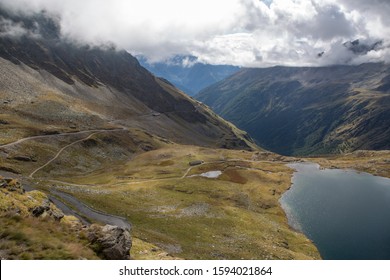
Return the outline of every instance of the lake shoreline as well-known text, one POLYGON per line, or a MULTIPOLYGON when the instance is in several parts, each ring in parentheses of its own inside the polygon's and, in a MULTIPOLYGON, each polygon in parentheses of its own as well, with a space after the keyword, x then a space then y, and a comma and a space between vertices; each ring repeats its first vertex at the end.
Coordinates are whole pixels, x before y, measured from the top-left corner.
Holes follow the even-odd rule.
MULTIPOLYGON (((390 231, 390 221, 379 218, 390 211, 390 187, 390 179, 350 169, 322 169, 318 163, 304 162, 306 163, 295 163, 286 165, 295 170, 291 180, 291 188, 282 195, 280 203, 287 216, 289 225, 295 230, 306 235, 315 245, 324 259, 390 259, 390 253, 380 248, 382 245, 380 241, 385 239, 390 231), (367 208, 365 202, 369 205, 374 204, 367 208)), ((386 242, 383 246, 390 246, 386 242)))

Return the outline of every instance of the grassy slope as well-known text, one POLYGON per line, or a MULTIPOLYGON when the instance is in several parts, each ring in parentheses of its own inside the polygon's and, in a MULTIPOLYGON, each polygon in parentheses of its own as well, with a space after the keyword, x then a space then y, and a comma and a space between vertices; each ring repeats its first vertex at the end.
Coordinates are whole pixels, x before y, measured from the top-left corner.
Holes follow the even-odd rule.
MULTIPOLYGON (((55 184, 61 189, 70 193, 95 208, 111 213, 127 217, 134 227, 133 234, 136 238, 156 245, 176 257, 191 259, 296 259, 319 258, 318 252, 308 239, 302 235, 291 230, 287 224, 287 220, 278 202, 281 194, 289 187, 292 171, 281 162, 265 161, 250 161, 255 154, 251 152, 209 149, 190 146, 167 145, 167 147, 137 155, 127 162, 81 176, 73 176, 70 180, 62 176, 50 179, 66 180, 84 186, 63 187, 67 184, 55 184), (193 175, 199 174, 212 170, 222 170, 224 175, 217 179, 209 179, 193 175), (197 159, 204 160, 205 164, 189 169, 189 162, 197 159), (191 177, 181 178, 187 172, 191 177)), ((72 169, 67 170, 72 175, 72 169)), ((51 174, 57 173, 52 169, 51 174)))
POLYGON ((0 252, 1 258, 10 259, 58 259, 62 260, 67 259, 99 259, 93 251, 87 247, 88 241, 85 237, 81 237, 68 226, 51 220, 45 220, 29 217, 14 216, 10 217, 2 214, 0 217, 0 223, 1 227, 0 234, 1 238, 0 243, 0 252))
MULTIPOLYGON (((54 161, 38 171, 27 181, 46 190, 56 186, 69 192, 98 209, 127 217, 134 225, 134 235, 139 245, 134 258, 162 258, 161 254, 168 253, 174 257, 194 259, 223 258, 273 258, 277 259, 302 258, 319 258, 317 250, 304 236, 289 229, 286 218, 277 201, 281 193, 289 186, 291 171, 285 167, 276 165, 275 170, 282 168, 282 174, 242 169, 239 162, 214 167, 227 170, 220 179, 214 180, 195 177, 180 179, 188 169, 188 162, 197 159, 212 161, 231 158, 250 159, 254 153, 229 150, 219 150, 174 144, 168 140, 132 126, 120 131, 105 131, 111 128, 121 128, 114 122, 109 123, 91 110, 95 107, 82 101, 73 113, 62 106, 70 101, 59 91, 52 91, 49 96, 42 93, 41 89, 48 87, 32 74, 31 78, 38 88, 26 99, 22 95, 1 106, 4 110, 1 117, 4 121, 0 128, 8 135, 0 140, 4 144, 28 136, 96 129, 105 129, 93 136, 91 132, 34 139, 0 149, 0 170, 15 170, 23 179, 56 156, 61 149, 68 146, 54 161), (50 107, 46 99, 55 99, 66 122, 56 116, 56 111, 43 109, 45 104, 50 107), (153 182, 138 182, 144 179, 159 179, 153 182), (29 108, 27 115, 17 108, 29 108), (84 119, 77 116, 84 114, 92 117, 84 119), (84 185, 71 185, 66 182, 84 185), (61 183, 50 180, 66 181, 61 183)), ((225 142, 236 148, 242 144, 234 141, 232 133, 213 135, 215 126, 226 132, 233 130, 238 134, 244 134, 212 113, 208 108, 198 104, 197 108, 211 123, 193 125, 192 134, 197 135, 196 128, 205 133, 201 138, 204 145, 223 146, 225 142)), ((173 89, 163 85, 176 98, 183 98, 180 92, 172 93, 173 89)), ((158 120, 151 116, 143 120, 154 125, 158 120)), ((179 123, 179 116, 172 114, 171 119, 179 123)), ((12 96, 9 91, 3 91, 3 96, 12 96)), ((18 69, 17 76, 28 71, 18 69)), ((205 165, 200 168, 210 168, 214 166, 205 165)), ((201 171, 194 168, 190 173, 201 171)), ((249 163, 242 163, 246 169, 249 163)), ((178 134, 182 131, 171 131, 178 134)))
POLYGON ((354 169, 360 171, 370 173, 374 175, 379 176, 390 178, 390 151, 355 151, 355 152, 346 154, 329 157, 315 158, 310 158, 309 160, 317 162, 323 167, 326 168, 354 169))
MULTIPOLYGON (((46 195, 38 191, 23 193, 12 191, 2 187, 0 191, 0 259, 98 259, 95 253, 88 246, 88 241, 85 234, 76 226, 77 222, 74 217, 68 216, 61 219, 61 222, 55 221, 51 216, 33 217, 30 213, 31 209, 42 204, 43 201, 47 199, 46 195)), ((9 185, 16 183, 16 180, 9 185)))
POLYGON ((250 134, 257 141, 259 145, 269 150, 286 155, 308 155, 349 152, 359 149, 388 149, 390 130, 387 124, 390 118, 389 111, 390 99, 389 92, 380 86, 386 83, 385 77, 389 75, 389 67, 381 64, 366 64, 358 66, 340 66, 313 68, 298 68, 278 67, 263 69, 244 69, 235 75, 204 90, 196 98, 209 105, 222 116, 250 134))

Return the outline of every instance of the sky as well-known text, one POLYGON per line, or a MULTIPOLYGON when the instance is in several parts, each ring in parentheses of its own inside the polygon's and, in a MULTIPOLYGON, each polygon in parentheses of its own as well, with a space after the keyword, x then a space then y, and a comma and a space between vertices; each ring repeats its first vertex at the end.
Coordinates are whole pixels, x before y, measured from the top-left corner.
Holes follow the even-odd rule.
POLYGON ((195 0, 26 0, 0 0, 5 7, 21 13, 32 13, 44 10, 60 19, 62 36, 75 42, 96 45, 102 45, 110 42, 134 55, 143 55, 151 62, 167 61, 176 55, 189 55, 197 57, 199 61, 212 64, 227 64, 248 67, 267 67, 276 65, 295 66, 317 66, 337 64, 358 64, 366 62, 390 62, 390 0, 195 0), (353 49, 351 42, 358 39, 360 48, 353 49))

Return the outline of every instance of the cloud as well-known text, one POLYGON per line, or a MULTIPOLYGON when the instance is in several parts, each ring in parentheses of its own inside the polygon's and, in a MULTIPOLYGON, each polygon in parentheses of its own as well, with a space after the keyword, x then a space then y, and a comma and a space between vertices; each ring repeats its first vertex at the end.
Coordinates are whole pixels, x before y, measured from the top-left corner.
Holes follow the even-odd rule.
POLYGON ((28 36, 38 38, 42 37, 41 36, 40 31, 38 25, 34 24, 28 28, 26 28, 22 22, 16 22, 10 19, 0 16, 0 37, 11 37, 19 39, 23 36, 28 36))
MULTIPOLYGON (((262 67, 276 65, 320 65, 350 63, 360 63, 368 61, 390 61, 389 49, 390 43, 390 31, 388 27, 390 23, 390 2, 386 0, 256 0, 166 0, 162 1, 152 0, 66 0, 0 0, 0 3, 9 9, 21 13, 32 13, 44 10, 59 17, 63 37, 82 43, 100 45, 110 41, 119 47, 124 48, 133 54, 142 54, 152 61, 161 61, 177 55, 192 55, 198 57, 199 61, 215 64, 225 63, 243 66, 262 67), (354 53, 343 44, 357 39, 363 42, 372 42, 383 41, 382 47, 363 53, 354 53)), ((8 32, 18 33, 18 27, 9 27, 8 32)))
POLYGON ((12 21, 7 19, 1 18, 0 19, 0 37, 4 37, 8 36, 13 37, 20 37, 24 35, 28 34, 28 30, 27 30, 19 23, 15 23, 12 21))

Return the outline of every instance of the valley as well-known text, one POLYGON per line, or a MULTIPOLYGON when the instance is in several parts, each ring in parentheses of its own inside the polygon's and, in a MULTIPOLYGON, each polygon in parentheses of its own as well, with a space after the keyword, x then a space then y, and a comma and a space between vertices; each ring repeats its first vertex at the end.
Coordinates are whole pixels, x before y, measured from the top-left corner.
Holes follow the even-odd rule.
MULTIPOLYGON (((63 36, 59 19, 43 12, 26 15, 5 10, 0 3, 0 14, 3 24, 19 26, 25 32, 17 36, 0 35, 0 255, 2 259, 174 259, 205 260, 209 259, 258 260, 322 259, 312 240, 291 227, 280 203, 281 196, 291 187, 294 170, 286 164, 307 161, 319 163, 323 168, 350 168, 390 178, 390 155, 388 149, 388 116, 387 65, 370 64, 353 76, 353 87, 344 92, 350 80, 331 82, 323 77, 323 68, 313 74, 312 69, 243 69, 233 76, 210 87, 198 95, 200 102, 182 92, 165 79, 156 77, 147 70, 128 52, 111 45, 96 46, 76 43, 63 36), (380 69, 380 76, 369 75, 369 88, 359 81, 368 74, 366 67, 380 69), (297 90, 297 95, 289 94, 291 89, 297 90), (257 82, 259 71, 262 81, 257 82), (269 124, 263 120, 275 120, 269 124), (225 120, 213 110, 232 122, 225 120)), ((342 73, 353 72, 352 68, 342 67, 342 73)), ((325 70, 331 75, 334 68, 325 70)))
MULTIPOLYGON (((8 168, 21 170, 20 180, 38 189, 48 193, 74 208, 71 201, 63 196, 69 195, 85 203, 93 209, 125 218, 131 223, 134 246, 131 254, 133 259, 152 258, 218 259, 316 259, 321 257, 309 239, 289 228, 285 214, 279 203, 280 196, 290 188, 293 171, 285 165, 290 162, 302 161, 302 159, 286 157, 263 151, 254 151, 215 149, 170 143, 162 143, 158 149, 136 153, 127 159, 106 161, 99 167, 92 165, 87 169, 80 171, 77 161, 93 161, 93 151, 99 151, 98 146, 107 144, 99 142, 109 135, 115 139, 115 135, 124 133, 123 129, 102 131, 90 131, 79 134, 76 139, 65 143, 63 139, 51 155, 32 168, 19 163, 13 164, 9 161, 8 168), (197 175, 210 171, 222 171, 218 178, 205 178, 197 175), (72 155, 80 153, 86 158, 79 157, 76 162, 72 155), (97 145, 85 145, 91 139, 95 140, 97 145), (190 166, 190 162, 198 165, 190 166)), ((310 158, 304 160, 320 163, 323 167, 352 168, 390 177, 389 159, 390 155, 386 152, 359 151, 351 154, 338 157, 310 158)), ((0 150, 17 153, 20 146, 24 151, 29 145, 34 146, 38 138, 33 138, 4 147, 0 150)), ((57 135, 41 136, 56 141, 62 138, 57 135)))
MULTIPOLYGON (((108 164, 95 170, 79 173, 76 166, 72 165, 73 158, 67 156, 67 149, 84 150, 84 153, 97 147, 82 147, 82 143, 92 139, 97 140, 105 135, 90 131, 88 136, 65 145, 47 161, 40 162, 38 167, 22 169, 20 180, 50 194, 63 202, 68 203, 58 192, 69 194, 97 210, 124 217, 133 225, 132 231, 134 238, 160 247, 171 256, 190 259, 238 258, 266 258, 275 259, 318 258, 315 247, 301 234, 290 232, 284 214, 277 201, 283 191, 288 188, 291 172, 277 156, 266 153, 261 161, 259 152, 221 150, 173 144, 167 144, 159 149, 140 153, 130 159, 108 164), (223 175, 215 179, 192 176, 212 170, 221 170, 223 175), (201 164, 194 166, 188 164, 201 159, 201 164), (232 227, 229 235, 225 231, 226 227, 232 227)), ((134 258, 142 251, 131 253, 134 258)), ((17 145, 12 147, 13 153, 18 150, 17 145)), ((26 140, 23 145, 34 144, 26 140)), ((116 130, 105 133, 117 134, 116 130)))
POLYGON ((164 62, 155 63, 151 63, 141 56, 137 56, 137 58, 140 62, 141 65, 158 77, 162 77, 172 83, 178 88, 190 96, 194 96, 201 90, 237 72, 240 68, 236 66, 226 65, 212 65, 199 62, 196 57, 176 56, 169 60, 164 62))

